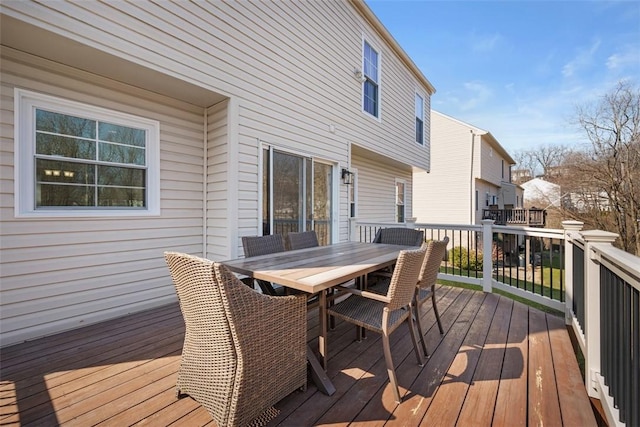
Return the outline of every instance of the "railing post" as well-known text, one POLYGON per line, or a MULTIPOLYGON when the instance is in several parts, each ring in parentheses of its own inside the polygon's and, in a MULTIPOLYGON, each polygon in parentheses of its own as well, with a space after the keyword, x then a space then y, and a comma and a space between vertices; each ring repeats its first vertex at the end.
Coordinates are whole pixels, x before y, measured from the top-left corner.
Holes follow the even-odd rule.
POLYGON ((354 241, 358 241, 360 240, 358 236, 357 235, 357 218, 353 217, 350 217, 349 220, 348 241, 352 242, 354 241))
POLYGON ((565 231, 564 234, 565 255, 564 263, 565 285, 565 322, 568 326, 572 323, 573 313, 572 314, 573 300, 573 286, 574 282, 573 273, 573 241, 575 233, 578 233, 583 227, 585 223, 578 221, 569 220, 561 222, 565 231))
POLYGON ((493 264, 492 249, 493 235, 492 228, 494 221, 490 219, 486 219, 481 221, 483 229, 483 277, 482 282, 483 292, 492 293, 492 284, 493 264))
POLYGON ((417 221, 417 218, 413 217, 411 218, 407 218, 405 224, 406 228, 415 229, 415 225, 417 221))
POLYGON ((590 397, 599 398, 599 392, 597 382, 594 376, 601 372, 601 368, 600 347, 601 343, 600 320, 600 265, 597 253, 594 251, 593 246, 600 243, 607 243, 611 244, 619 235, 617 234, 600 230, 590 230, 581 232, 585 245, 585 269, 584 273, 585 281, 585 323, 584 327, 585 343, 585 386, 590 397))

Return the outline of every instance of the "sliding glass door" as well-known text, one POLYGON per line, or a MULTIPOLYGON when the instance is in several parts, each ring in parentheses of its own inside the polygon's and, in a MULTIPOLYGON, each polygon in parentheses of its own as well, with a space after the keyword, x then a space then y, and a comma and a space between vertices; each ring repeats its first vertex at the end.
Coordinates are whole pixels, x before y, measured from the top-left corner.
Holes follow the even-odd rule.
POLYGON ((264 150, 263 165, 263 234, 285 234, 292 232, 316 230, 320 244, 329 244, 331 240, 333 166, 317 161, 311 158, 280 151, 270 148, 264 150))

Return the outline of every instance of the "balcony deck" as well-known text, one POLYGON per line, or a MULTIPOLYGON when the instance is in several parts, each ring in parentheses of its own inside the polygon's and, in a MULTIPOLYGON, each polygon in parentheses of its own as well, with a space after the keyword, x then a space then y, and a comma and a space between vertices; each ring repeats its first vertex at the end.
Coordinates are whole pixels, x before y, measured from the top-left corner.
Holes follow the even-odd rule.
POLYGON ((524 226, 544 228, 546 223, 546 210, 533 208, 531 209, 483 209, 482 219, 490 219, 494 221, 495 225, 524 226))
MULTIPOLYGON (((393 356, 402 393, 406 392, 403 403, 396 406, 389 388, 381 342, 376 334, 369 333, 365 340, 356 343, 354 326, 339 322, 329 336, 329 373, 338 391, 331 397, 321 394, 311 382, 305 392, 294 392, 275 407, 280 413, 269 425, 309 426, 314 425, 458 425, 462 426, 515 425, 592 426, 596 423, 563 320, 498 295, 442 286, 437 293, 445 334, 440 336, 430 304, 425 304, 423 314, 431 357, 422 369, 417 365, 407 328, 402 327, 391 336, 393 356)), ((2 349, 0 424, 5 425, 215 425, 206 411, 190 398, 176 400, 174 389, 184 333, 183 322, 177 303, 159 308, 2 349)), ((313 348, 317 347, 317 313, 310 312, 309 333, 313 348)))

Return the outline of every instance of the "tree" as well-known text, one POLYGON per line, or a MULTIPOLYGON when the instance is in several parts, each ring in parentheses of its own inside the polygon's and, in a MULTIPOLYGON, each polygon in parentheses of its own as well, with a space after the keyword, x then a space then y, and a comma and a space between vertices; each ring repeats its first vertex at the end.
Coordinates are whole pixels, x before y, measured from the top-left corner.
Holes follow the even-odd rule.
POLYGON ((580 200, 580 206, 573 206, 573 216, 589 225, 618 233, 620 237, 620 247, 628 252, 640 255, 640 89, 632 81, 620 81, 612 90, 597 101, 577 107, 575 119, 578 126, 585 134, 590 144, 589 148, 583 153, 565 157, 565 170, 570 171, 571 183, 565 183, 576 195, 576 200, 580 200))
POLYGON ((523 169, 529 171, 531 177, 540 176, 552 182, 558 173, 558 169, 562 164, 565 157, 573 151, 566 146, 558 144, 546 144, 533 149, 517 151, 514 156, 517 164, 516 169, 523 169))

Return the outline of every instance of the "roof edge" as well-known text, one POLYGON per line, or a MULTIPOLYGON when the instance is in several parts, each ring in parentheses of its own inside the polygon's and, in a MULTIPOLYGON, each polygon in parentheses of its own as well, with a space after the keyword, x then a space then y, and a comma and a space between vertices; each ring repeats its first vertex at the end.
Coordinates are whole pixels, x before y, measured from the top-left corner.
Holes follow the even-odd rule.
POLYGON ((382 36, 389 44, 393 50, 418 78, 428 89, 431 95, 435 94, 436 90, 435 88, 395 39, 378 18, 365 2, 364 0, 350 0, 351 3, 361 14, 382 36))

